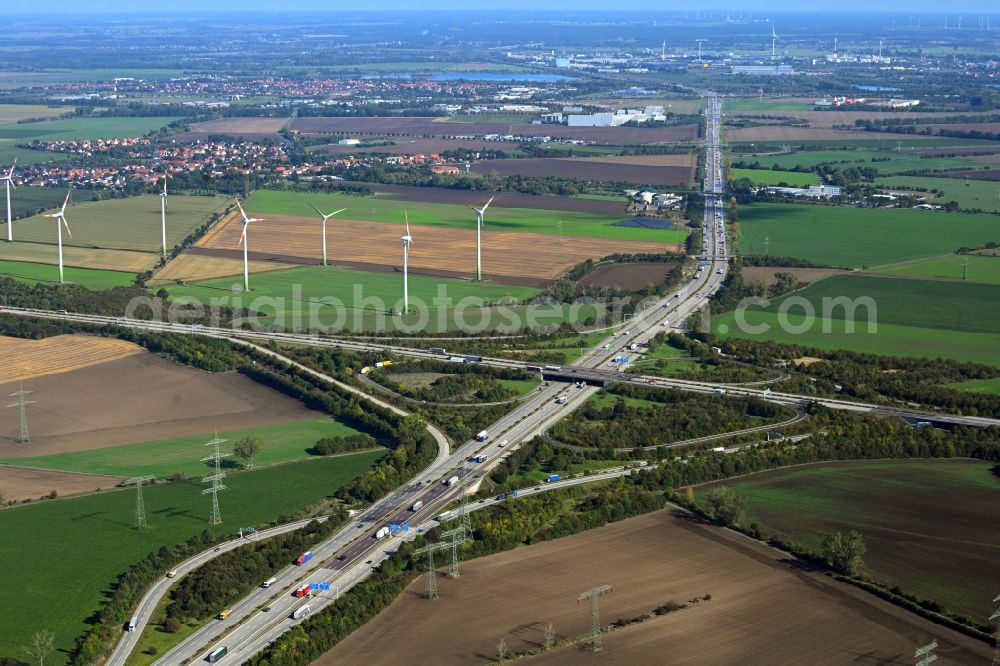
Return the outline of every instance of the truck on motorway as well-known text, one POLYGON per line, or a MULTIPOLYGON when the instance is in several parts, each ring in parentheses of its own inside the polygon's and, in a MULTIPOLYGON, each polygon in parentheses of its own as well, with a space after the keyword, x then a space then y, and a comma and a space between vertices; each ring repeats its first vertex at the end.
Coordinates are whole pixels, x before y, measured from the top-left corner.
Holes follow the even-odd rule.
POLYGON ((268 588, 277 581, 277 577, 271 577, 262 583, 261 586, 263 588, 268 588))
POLYGON ((726 395, 726 390, 722 388, 718 387, 712 389, 713 394, 717 395, 722 396, 726 395))
POLYGON ((559 371, 561 370, 561 366, 553 365, 545 365, 543 370, 550 371, 559 371))
POLYGON ((222 620, 226 619, 232 614, 233 610, 230 608, 222 611, 218 614, 217 619, 222 620))
POLYGON ((559 481, 561 477, 557 474, 551 474, 553 475, 549 475, 546 479, 547 480, 545 481, 550 483, 559 481))
POLYGON ((221 659, 227 654, 228 654, 228 650, 227 646, 221 646, 209 652, 205 659, 207 662, 212 663, 218 662, 221 659))
POLYGON ((465 363, 465 358, 462 356, 453 356, 448 359, 450 363, 465 363))
POLYGON ((465 363, 478 363, 482 361, 482 357, 477 355, 465 355, 463 358, 465 363))
POLYGON ((442 347, 430 347, 428 350, 429 353, 444 355, 446 354, 446 349, 442 347))
POLYGON ((565 395, 560 395, 562 396, 557 397, 556 402, 558 404, 565 404, 569 398, 565 395))
POLYGON ((713 447, 710 452, 722 453, 726 452, 724 447, 713 447))
POLYGON ((296 620, 301 619, 309 614, 311 609, 308 603, 294 610, 291 615, 291 619, 296 620))
POLYGON ((307 562, 312 559, 313 555, 312 551, 307 551, 299 556, 296 561, 296 564, 301 566, 307 562))
POLYGON ((416 512, 420 510, 423 506, 424 505, 423 501, 419 500, 418 501, 414 503, 411 507, 411 511, 416 512))
POLYGON ((484 442, 488 439, 489 435, 488 431, 485 430, 480 432, 475 436, 475 440, 480 442, 484 442))
POLYGON ((480 454, 470 458, 470 462, 476 463, 480 463, 484 462, 488 459, 487 455, 480 454))
POLYGON ((444 481, 444 484, 448 486, 453 486, 458 483, 459 479, 459 477, 457 476, 453 476, 444 481))
POLYGON ((375 534, 375 539, 381 539, 387 537, 390 533, 390 529, 387 525, 378 529, 375 534))
POLYGON ((126 630, 130 632, 135 631, 138 625, 138 617, 134 616, 128 622, 126 630))
POLYGON ((311 591, 311 586, 308 584, 306 584, 296 589, 294 593, 294 596, 299 598, 309 596, 311 591))

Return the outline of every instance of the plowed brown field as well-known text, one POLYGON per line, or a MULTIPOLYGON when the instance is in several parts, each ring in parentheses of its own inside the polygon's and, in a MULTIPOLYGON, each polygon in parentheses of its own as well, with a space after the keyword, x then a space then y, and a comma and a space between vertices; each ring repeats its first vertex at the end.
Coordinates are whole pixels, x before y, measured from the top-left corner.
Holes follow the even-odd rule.
MULTIPOLYGON (((58 374, 35 376, 24 382, 24 388, 34 392, 28 397, 36 402, 28 407, 31 442, 24 446, 14 442, 18 429, 18 415, 16 409, 0 409, 0 458, 35 456, 207 433, 217 430, 243 428, 316 417, 316 413, 300 403, 236 373, 208 373, 171 363, 134 345, 140 353, 58 374)), ((18 389, 19 383, 6 380, 0 386, 0 395, 5 396, 18 389)))
MULTIPOLYGON (((561 239, 554 235, 487 230, 483 238, 482 255, 491 257, 489 274, 495 278, 512 277, 518 282, 554 280, 571 267, 588 258, 600 258, 613 253, 658 253, 681 250, 679 245, 580 237, 561 239)), ((400 265, 400 237, 403 231, 401 225, 392 223, 338 220, 334 228, 328 230, 328 255, 331 262, 358 267, 371 266, 372 271, 400 265)), ((409 259, 411 271, 452 276, 470 275, 475 266, 475 231, 422 225, 414 230, 414 240, 409 259)), ((318 263, 321 258, 320 226, 315 219, 290 216, 269 216, 266 224, 257 225, 251 232, 251 257, 259 260, 272 257, 290 263, 301 263, 302 258, 318 263)), ((217 226, 198 242, 199 251, 212 251, 223 257, 231 256, 237 247, 242 228, 240 221, 231 218, 217 226)))
POLYGON ((60 497, 67 495, 112 488, 125 478, 100 475, 11 467, 0 465, 0 487, 8 500, 17 500, 36 499, 48 495, 54 489, 60 497))
POLYGON ((838 130, 822 128, 782 126, 761 126, 744 128, 728 129, 726 133, 728 140, 735 142, 758 141, 775 141, 818 140, 829 141, 874 140, 883 139, 895 141, 905 137, 906 142, 925 140, 932 137, 908 134, 904 135, 882 132, 869 132, 858 130, 838 130))
MULTIPOLYGON (((695 166, 691 156, 673 156, 667 156, 673 164, 651 165, 647 163, 628 161, 630 157, 620 157, 612 161, 605 159, 549 158, 527 159, 508 159, 481 161, 472 166, 472 173, 483 175, 494 171, 503 176, 519 175, 529 177, 553 177, 577 179, 598 182, 619 182, 666 187, 688 184, 694 179, 695 166)), ((650 158, 637 158, 645 161, 650 158)))
POLYGON ((63 335, 39 340, 34 340, 0 336, 0 357, 4 361, 0 366, 0 385, 22 381, 45 375, 68 372, 89 366, 103 363, 143 352, 142 348, 123 340, 76 335, 63 335))
POLYGON ((496 656, 496 642, 502 638, 513 652, 539 647, 548 622, 561 637, 583 634, 588 626, 588 606, 575 602, 581 592, 596 585, 613 585, 613 592, 600 600, 601 622, 607 626, 619 618, 634 618, 672 600, 682 602, 711 593, 711 601, 604 635, 604 650, 594 654, 571 645, 530 661, 543 665, 614 664, 659 666, 666 664, 910 664, 915 647, 937 639, 940 664, 990 663, 991 646, 925 620, 827 576, 795 567, 781 554, 728 531, 694 522, 670 509, 572 536, 464 563, 460 579, 438 578, 439 600, 430 602, 420 597, 424 580, 418 580, 388 609, 314 663, 323 666, 377 662, 382 666, 460 666, 490 663, 496 656))

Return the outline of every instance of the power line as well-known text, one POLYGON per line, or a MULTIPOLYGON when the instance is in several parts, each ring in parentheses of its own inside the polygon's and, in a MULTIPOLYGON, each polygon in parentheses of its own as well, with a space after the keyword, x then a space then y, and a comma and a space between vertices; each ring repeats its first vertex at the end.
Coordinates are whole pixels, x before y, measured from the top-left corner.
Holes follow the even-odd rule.
POLYGON ((15 441, 19 444, 27 444, 30 440, 27 421, 27 405, 36 403, 33 401, 26 400, 26 396, 34 392, 25 390, 22 383, 17 391, 11 394, 10 397, 16 397, 17 401, 7 407, 11 408, 16 407, 19 409, 19 433, 15 441))
POLYGON ((147 527, 146 515, 144 506, 143 493, 143 485, 147 482, 151 481, 156 477, 152 476, 141 476, 128 479, 123 482, 126 485, 135 485, 137 489, 134 525, 135 529, 140 530, 147 527))
POLYGON ((214 447, 212 456, 211 455, 200 460, 203 462, 213 461, 214 473, 203 478, 202 483, 211 482, 211 486, 203 490, 202 494, 212 494, 212 505, 208 524, 215 525, 221 524, 222 520, 218 502, 218 492, 227 489, 221 480, 225 478, 225 474, 221 468, 221 462, 222 458, 232 455, 231 453, 221 453, 220 444, 226 442, 226 439, 220 439, 216 433, 215 438, 204 445, 214 447))
POLYGON ((599 616, 599 609, 598 600, 600 596, 605 596, 611 592, 613 588, 609 585, 604 585, 592 588, 580 594, 578 598, 578 602, 589 599, 590 603, 590 625, 588 635, 588 646, 593 651, 598 651, 602 649, 602 643, 601 639, 602 629, 599 616))
MULTIPOLYGON (((1000 666, 1000 609, 998 609, 989 617, 990 621, 997 621, 997 628, 994 635, 995 641, 995 649, 992 664, 995 666, 1000 666)), ((998 595, 993 599, 994 604, 1000 603, 1000 595, 998 595)))

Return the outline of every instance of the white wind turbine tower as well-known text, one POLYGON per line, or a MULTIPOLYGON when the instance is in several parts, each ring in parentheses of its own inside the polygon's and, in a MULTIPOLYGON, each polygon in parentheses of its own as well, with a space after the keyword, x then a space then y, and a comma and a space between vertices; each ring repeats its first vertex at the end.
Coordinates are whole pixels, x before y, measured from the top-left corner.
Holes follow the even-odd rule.
POLYGON ((481 240, 482 228, 484 224, 484 217, 487 209, 496 196, 492 196, 481 209, 473 206, 469 206, 472 210, 476 212, 477 218, 477 280, 482 280, 481 261, 481 240))
POLYGON ((243 248, 244 291, 249 293, 248 268, 248 245, 247 230, 250 223, 255 222, 263 221, 263 218, 248 218, 238 199, 237 202, 243 221, 243 228, 239 243, 243 248))
POLYGON ((7 242, 13 242, 12 231, 12 222, 11 199, 10 191, 12 187, 16 189, 12 179, 14 170, 16 166, 16 157, 11 167, 8 174, 0 178, 5 183, 7 211, 7 242))
POLYGON ((316 207, 310 203, 309 206, 319 214, 322 220, 322 265, 327 267, 327 241, 326 224, 328 219, 348 209, 345 208, 335 211, 328 214, 324 214, 316 207))
POLYGON ((401 237, 403 248, 403 314, 408 313, 408 257, 409 249, 413 242, 408 223, 408 213, 404 210, 404 215, 406 222, 406 234, 401 237))
POLYGON ((774 26, 772 24, 772 51, 771 56, 773 60, 776 56, 776 40, 779 38, 776 34, 774 26))
POLYGON ((58 250, 58 259, 59 277, 60 283, 64 282, 63 254, 62 237, 62 227, 65 226, 67 232, 72 239, 71 232, 65 217, 65 209, 70 196, 71 190, 69 190, 59 211, 53 214, 47 214, 46 216, 56 219, 57 226, 58 250))
POLYGON ((167 180, 170 176, 165 173, 163 180, 163 192, 159 195, 161 199, 161 235, 162 257, 166 258, 167 254, 166 229, 166 218, 167 196, 167 180))

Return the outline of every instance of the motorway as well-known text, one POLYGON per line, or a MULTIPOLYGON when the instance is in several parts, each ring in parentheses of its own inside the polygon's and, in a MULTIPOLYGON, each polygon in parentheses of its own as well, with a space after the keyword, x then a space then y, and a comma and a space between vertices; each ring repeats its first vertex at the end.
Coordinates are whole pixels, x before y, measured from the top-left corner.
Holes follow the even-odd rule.
MULTIPOLYGON (((200 660, 210 650, 225 644, 230 654, 221 661, 243 662, 297 622, 289 616, 303 601, 292 596, 292 591, 308 582, 327 582, 341 594, 369 574, 398 544, 398 536, 375 540, 375 531, 391 522, 415 525, 411 538, 459 496, 467 485, 471 493, 501 455, 540 433, 581 404, 598 389, 591 382, 577 389, 573 384, 550 382, 487 429, 490 435, 486 442, 468 441, 452 449, 438 430, 439 454, 435 461, 410 481, 362 511, 334 536, 313 548, 314 559, 304 567, 288 567, 271 588, 259 588, 237 603, 227 620, 213 620, 162 656, 156 663, 170 665, 200 660), (486 463, 472 466, 468 459, 479 454, 488 455, 486 463), (456 475, 461 481, 451 486, 442 482, 456 475), (416 513, 409 509, 419 500, 424 504, 416 513)), ((720 286, 728 270, 724 216, 720 135, 720 99, 706 92, 705 210, 702 230, 703 256, 697 275, 680 290, 639 313, 626 325, 628 329, 610 337, 607 345, 589 350, 571 365, 560 369, 599 380, 636 382, 702 393, 718 392, 718 385, 621 373, 612 368, 614 357, 628 356, 632 361, 642 352, 628 347, 644 345, 670 322, 682 322, 699 310, 720 286)), ((267 341, 338 347, 351 350, 389 352, 408 356, 441 359, 440 355, 413 348, 310 335, 235 330, 156 321, 5 307, 3 313, 136 329, 200 335, 230 340, 292 363, 291 359, 253 343, 267 341)), ((753 395, 794 408, 813 397, 774 392, 769 389, 743 386, 726 389, 732 394, 753 395)), ((911 415, 919 412, 839 400, 814 399, 835 408, 911 415)), ((400 409, 382 402, 347 384, 296 363, 298 367, 326 382, 349 390, 401 413, 400 409)), ((135 640, 127 634, 108 664, 123 665, 135 640)), ((485 364, 524 369, 524 362, 483 358, 485 364)), ((313 611, 333 598, 332 594, 309 602, 313 611)), ((142 607, 150 611, 155 597, 151 589, 142 607)), ((573 481, 581 484, 603 478, 597 475, 573 481)), ((977 419, 985 424, 1000 425, 997 419, 977 419)), ((965 423, 971 417, 953 416, 965 423)))

